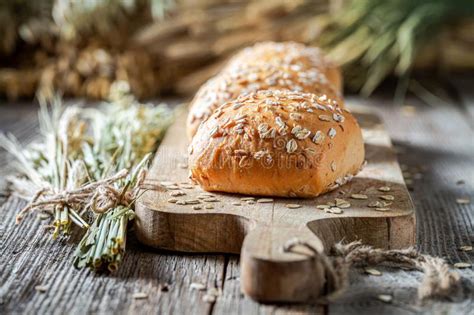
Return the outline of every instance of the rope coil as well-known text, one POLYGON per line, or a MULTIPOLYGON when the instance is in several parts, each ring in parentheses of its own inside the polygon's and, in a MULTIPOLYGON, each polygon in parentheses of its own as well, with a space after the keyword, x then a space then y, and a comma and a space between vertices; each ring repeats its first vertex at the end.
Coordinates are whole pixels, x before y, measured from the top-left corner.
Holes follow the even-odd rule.
POLYGON ((291 239, 284 245, 283 250, 287 252, 302 254, 299 250, 297 253, 294 249, 298 246, 302 246, 311 252, 309 256, 317 264, 323 265, 326 275, 328 283, 328 293, 322 297, 320 302, 325 303, 337 299, 346 290, 349 285, 349 270, 354 266, 372 266, 387 263, 396 268, 407 268, 419 270, 425 274, 421 283, 418 287, 418 298, 422 301, 429 298, 447 298, 457 290, 460 286, 461 279, 458 272, 450 270, 449 266, 442 258, 421 254, 412 247, 399 250, 386 250, 373 248, 372 246, 364 245, 359 241, 352 242, 347 244, 338 243, 333 246, 330 251, 330 255, 318 252, 317 249, 307 242, 296 239, 291 239))

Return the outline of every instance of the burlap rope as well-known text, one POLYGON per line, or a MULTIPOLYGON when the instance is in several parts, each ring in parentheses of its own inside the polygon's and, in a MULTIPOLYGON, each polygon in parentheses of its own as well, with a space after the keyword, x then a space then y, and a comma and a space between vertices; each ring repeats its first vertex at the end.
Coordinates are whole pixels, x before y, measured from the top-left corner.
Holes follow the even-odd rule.
POLYGON ((418 288, 418 299, 423 300, 430 298, 444 298, 448 297, 459 288, 461 277, 456 271, 451 271, 448 265, 442 258, 421 254, 412 247, 406 249, 396 250, 388 250, 376 249, 368 245, 364 245, 359 241, 352 242, 347 244, 338 243, 331 248, 329 256, 323 253, 319 253, 313 246, 306 242, 296 239, 292 239, 286 243, 283 249, 286 252, 290 252, 301 254, 301 251, 296 252, 295 247, 301 246, 307 249, 311 252, 310 256, 315 262, 324 266, 325 271, 328 283, 328 292, 319 302, 325 302, 332 301, 338 297, 346 290, 349 285, 349 278, 348 274, 351 267, 354 266, 362 267, 379 265, 387 262, 392 267, 416 269, 423 272, 424 276, 422 281, 418 288))

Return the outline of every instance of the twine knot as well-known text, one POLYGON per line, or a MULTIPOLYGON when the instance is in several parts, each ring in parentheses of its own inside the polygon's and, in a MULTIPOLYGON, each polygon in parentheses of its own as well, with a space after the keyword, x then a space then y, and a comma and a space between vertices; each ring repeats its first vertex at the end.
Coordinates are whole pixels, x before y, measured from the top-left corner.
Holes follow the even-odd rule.
POLYGON ((133 202, 143 182, 146 172, 145 170, 141 170, 137 176, 136 184, 129 191, 127 187, 118 188, 114 184, 127 177, 129 173, 127 169, 123 169, 115 174, 105 178, 74 189, 66 189, 58 192, 46 187, 37 191, 31 201, 19 213, 16 218, 18 224, 27 212, 39 208, 62 206, 66 205, 72 207, 79 205, 85 205, 89 206, 91 210, 97 213, 103 213, 112 208, 120 204, 128 206, 133 202))

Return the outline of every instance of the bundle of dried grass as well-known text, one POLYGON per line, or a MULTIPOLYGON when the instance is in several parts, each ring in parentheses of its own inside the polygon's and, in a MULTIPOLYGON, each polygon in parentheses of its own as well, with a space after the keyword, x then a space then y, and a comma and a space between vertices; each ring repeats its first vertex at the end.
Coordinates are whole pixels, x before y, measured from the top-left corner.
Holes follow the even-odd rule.
POLYGON ((170 6, 168 0, 134 0, 134 11, 124 5, 125 0, 97 1, 90 6, 80 6, 88 1, 73 2, 65 0, 51 0, 51 18, 29 20, 21 25, 22 31, 16 46, 16 52, 0 63, 0 94, 12 99, 31 97, 38 91, 41 95, 49 97, 59 90, 66 95, 100 99, 107 97, 112 82, 119 80, 128 81, 134 94, 140 98, 155 96, 162 92, 175 91, 182 93, 190 93, 216 72, 225 59, 238 49, 263 40, 295 40, 305 42, 314 37, 302 31, 314 16, 327 11, 328 0, 310 1, 306 0, 294 1, 276 0, 267 2, 253 0, 240 2, 205 0, 193 1, 187 0, 177 1, 175 10, 163 20, 152 20, 153 11, 162 11, 170 6), (28 84, 23 84, 24 74, 28 74, 28 84), (7 69, 5 65, 15 65, 7 69))

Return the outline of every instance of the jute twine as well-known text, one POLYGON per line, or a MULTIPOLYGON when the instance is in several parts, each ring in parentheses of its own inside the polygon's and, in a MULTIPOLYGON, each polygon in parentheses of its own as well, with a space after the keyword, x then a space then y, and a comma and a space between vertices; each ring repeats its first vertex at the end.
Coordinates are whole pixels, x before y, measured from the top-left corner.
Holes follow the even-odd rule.
POLYGON ((450 270, 448 265, 442 258, 421 254, 412 247, 399 250, 387 250, 377 249, 357 241, 346 244, 338 243, 331 248, 329 255, 323 253, 319 253, 310 243, 296 239, 292 239, 285 244, 284 251, 302 254, 301 251, 295 251, 297 246, 301 246, 307 249, 311 252, 310 256, 314 263, 320 264, 324 267, 328 284, 327 294, 321 298, 320 302, 324 303, 335 300, 349 287, 349 271, 352 266, 363 267, 385 264, 399 268, 408 268, 421 271, 425 274, 422 281, 418 288, 418 298, 422 301, 429 298, 446 298, 451 296, 460 286, 461 279, 458 272, 450 270))
POLYGON ((17 224, 21 221, 27 212, 37 209, 44 209, 53 206, 67 206, 82 205, 84 208, 89 209, 96 213, 103 213, 119 204, 129 206, 135 199, 137 194, 144 179, 146 173, 143 169, 138 175, 136 184, 128 192, 128 187, 118 189, 114 183, 126 178, 129 173, 127 169, 123 169, 115 174, 100 180, 88 184, 76 189, 67 189, 60 191, 55 191, 52 189, 44 188, 36 192, 30 202, 19 213, 16 218, 17 224))

